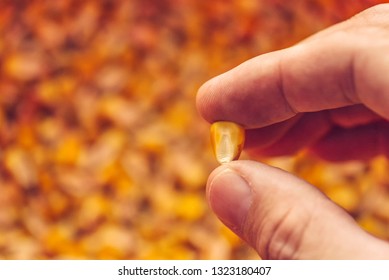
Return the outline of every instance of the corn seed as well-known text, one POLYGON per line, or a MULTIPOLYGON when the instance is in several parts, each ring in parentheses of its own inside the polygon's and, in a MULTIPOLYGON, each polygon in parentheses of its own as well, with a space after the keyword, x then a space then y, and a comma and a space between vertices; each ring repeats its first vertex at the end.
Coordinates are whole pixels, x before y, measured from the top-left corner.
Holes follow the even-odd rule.
POLYGON ((239 125, 232 122, 220 121, 212 124, 210 131, 211 135, 211 142, 215 157, 219 163, 223 164, 238 159, 243 148, 245 136, 245 132, 243 128, 239 125))

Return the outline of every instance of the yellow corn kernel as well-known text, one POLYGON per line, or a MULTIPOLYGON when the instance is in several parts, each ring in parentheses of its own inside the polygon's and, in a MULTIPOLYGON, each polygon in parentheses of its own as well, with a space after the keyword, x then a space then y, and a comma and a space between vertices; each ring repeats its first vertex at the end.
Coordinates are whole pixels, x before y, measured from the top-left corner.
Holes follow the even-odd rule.
POLYGON ((238 159, 243 148, 245 137, 245 132, 243 128, 239 125, 232 122, 223 121, 219 121, 212 124, 210 131, 211 135, 211 142, 214 153, 216 158, 219 163, 223 164, 238 159))

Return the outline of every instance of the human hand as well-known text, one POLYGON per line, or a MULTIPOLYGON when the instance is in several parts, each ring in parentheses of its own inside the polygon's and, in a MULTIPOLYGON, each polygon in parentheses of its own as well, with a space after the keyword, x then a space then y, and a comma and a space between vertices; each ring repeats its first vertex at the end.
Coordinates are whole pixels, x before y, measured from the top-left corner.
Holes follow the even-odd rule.
POLYGON ((389 5, 378 5, 346 21, 321 32, 290 48, 258 56, 219 76, 205 83, 199 91, 197 101, 199 110, 203 117, 210 122, 222 120, 236 122, 248 129, 246 137, 246 150, 252 153, 269 156, 291 154, 304 147, 308 147, 326 159, 336 160, 355 159, 367 159, 379 153, 389 154, 387 142, 389 138, 388 127, 389 107, 389 5))
MULTIPOLYGON (((198 108, 203 117, 210 122, 222 120, 238 123, 246 128, 246 148, 251 154, 268 156, 292 154, 302 148, 307 148, 325 159, 334 160, 367 159, 379 154, 389 155, 389 121, 389 26, 389 4, 373 7, 348 20, 325 30, 288 49, 278 51, 256 57, 209 81, 200 88, 197 99, 198 108)), ((207 187, 207 196, 211 207, 223 222, 258 251, 261 257, 271 259, 326 259, 389 258, 389 247, 387 243, 373 237, 360 229, 353 219, 312 186, 288 173, 262 164, 250 161, 237 161, 219 167, 210 176, 207 187)))

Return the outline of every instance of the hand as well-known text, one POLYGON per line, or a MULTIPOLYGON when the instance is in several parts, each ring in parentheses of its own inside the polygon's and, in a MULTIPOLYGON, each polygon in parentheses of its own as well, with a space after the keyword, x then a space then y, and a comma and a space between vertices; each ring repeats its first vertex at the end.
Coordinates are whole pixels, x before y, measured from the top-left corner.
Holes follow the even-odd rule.
MULTIPOLYGON (((200 88, 197 98, 198 108, 203 117, 211 123, 219 120, 232 121, 243 125, 247 130, 245 147, 251 154, 270 156, 292 154, 302 148, 307 148, 325 159, 334 160, 367 159, 379 154, 389 155, 389 44, 389 4, 382 4, 369 9, 346 21, 321 32, 290 48, 258 56, 207 82, 200 88)), ((253 161, 238 161, 221 166, 212 173, 208 181, 207 196, 213 210, 223 222, 255 248, 262 258, 332 259, 377 258, 389 258, 389 245, 371 236, 358 227, 354 220, 313 187, 297 178, 280 170, 253 161)))
POLYGON ((326 159, 336 160, 355 159, 366 159, 381 153, 389 154, 387 142, 389 137, 388 126, 389 110, 389 26, 389 5, 379 5, 364 12, 345 22, 341 23, 321 32, 290 48, 256 57, 221 75, 205 83, 199 91, 197 100, 198 108, 203 117, 210 122, 221 120, 233 121, 248 128, 246 149, 257 154, 273 156, 278 155, 292 154, 303 147, 308 147, 326 159))

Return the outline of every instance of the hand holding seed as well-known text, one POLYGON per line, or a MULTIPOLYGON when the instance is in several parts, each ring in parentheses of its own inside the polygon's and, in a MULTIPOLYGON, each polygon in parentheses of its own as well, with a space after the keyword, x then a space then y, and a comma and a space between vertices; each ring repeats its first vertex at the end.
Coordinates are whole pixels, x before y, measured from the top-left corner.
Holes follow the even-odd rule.
MULTIPOLYGON (((245 149, 253 156, 272 156, 293 154, 304 148, 323 158, 332 161, 355 160, 365 160, 380 154, 389 155, 389 4, 383 4, 369 9, 348 20, 327 29, 290 48, 258 56, 207 82, 200 88, 197 98, 197 106, 203 117, 211 123, 221 120, 240 124, 246 131, 245 149)), ((235 161, 221 165, 211 174, 207 186, 207 195, 211 208, 222 221, 256 250, 262 258, 273 259, 362 259, 389 258, 389 244, 364 232, 349 215, 329 200, 313 186, 286 172, 252 161, 235 161)), ((231 146, 227 140, 214 140, 217 159, 222 152, 217 148, 227 149, 231 146)))

